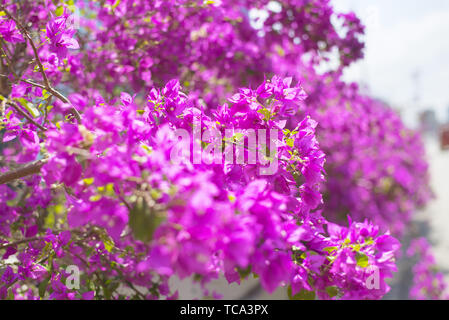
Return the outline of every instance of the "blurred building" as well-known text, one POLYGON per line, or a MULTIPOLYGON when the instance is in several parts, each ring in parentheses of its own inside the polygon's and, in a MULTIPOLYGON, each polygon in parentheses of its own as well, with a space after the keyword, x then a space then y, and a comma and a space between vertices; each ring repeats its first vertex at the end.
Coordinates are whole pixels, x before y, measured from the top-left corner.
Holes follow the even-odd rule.
POLYGON ((447 108, 447 114, 446 123, 449 123, 449 105, 447 108))
POLYGON ((435 111, 431 109, 427 109, 419 113, 419 127, 422 133, 425 134, 436 134, 438 131, 439 124, 436 115, 435 111))

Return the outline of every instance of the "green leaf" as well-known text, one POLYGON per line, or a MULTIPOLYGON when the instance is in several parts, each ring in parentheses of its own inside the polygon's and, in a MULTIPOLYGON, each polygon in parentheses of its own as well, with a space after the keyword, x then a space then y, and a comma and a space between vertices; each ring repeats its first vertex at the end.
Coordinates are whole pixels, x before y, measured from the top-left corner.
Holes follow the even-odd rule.
POLYGON ((357 252, 356 255, 356 257, 357 265, 363 268, 364 268, 368 267, 369 263, 368 256, 365 254, 361 252, 357 252))
POLYGON ((113 294, 119 286, 120 283, 115 281, 110 281, 112 282, 106 283, 107 284, 101 287, 103 287, 104 295, 105 299, 107 300, 111 299, 113 294))
POLYGON ((27 99, 22 98, 18 98, 17 100, 31 115, 35 118, 39 116, 40 114, 37 108, 31 103, 26 100, 27 99))
POLYGON ((29 103, 28 102, 25 106, 25 107, 27 110, 34 118, 39 117, 40 114, 38 110, 33 104, 29 103))
POLYGON ((290 300, 315 300, 316 294, 315 296, 315 292, 303 289, 299 292, 293 296, 292 294, 292 290, 291 286, 288 286, 288 291, 287 289, 288 296, 290 300))
POLYGON ((294 147, 294 139, 289 139, 291 138, 285 140, 287 145, 291 147, 294 147))
POLYGON ((130 212, 129 221, 129 225, 132 231, 133 235, 135 239, 140 240, 144 242, 148 242, 152 240, 154 232, 161 223, 165 220, 164 216, 154 210, 153 208, 149 207, 147 201, 142 197, 138 197, 132 208, 130 212))
POLYGON ((38 289, 39 295, 41 298, 41 300, 44 296, 50 280, 50 277, 48 277, 38 285, 38 289))
POLYGON ((102 196, 103 195, 98 194, 96 195, 94 195, 90 196, 89 201, 93 202, 97 202, 97 201, 101 200, 102 196))
POLYGON ((50 96, 51 98, 51 94, 45 89, 43 89, 42 92, 42 96, 43 100, 45 100, 49 98, 50 96))
POLYGON ((264 108, 259 110, 256 112, 263 114, 264 116, 263 120, 266 121, 268 121, 271 117, 271 113, 268 109, 264 108))
MULTIPOLYGON (((49 242, 47 242, 41 252, 38 259, 36 260, 40 260, 44 258, 47 254, 51 254, 52 246, 53 245, 49 242)), ((50 271, 50 266, 48 265, 44 265, 47 271, 50 271)))
POLYGON ((236 132, 233 137, 235 141, 240 141, 244 136, 244 134, 240 132, 236 132))
POLYGON ((115 245, 114 241, 108 235, 104 233, 103 232, 100 236, 102 241, 104 245, 106 250, 110 253, 115 246, 115 245))
POLYGON ((8 289, 8 294, 6 300, 16 300, 15 297, 15 296, 11 288, 8 289))
POLYGON ((83 179, 84 184, 88 186, 92 184, 93 184, 94 180, 94 179, 92 176, 91 178, 87 178, 83 179))
POLYGON ((55 11, 56 16, 58 16, 58 17, 63 15, 64 13, 64 8, 63 6, 59 6, 55 11))
POLYGON ((13 111, 11 110, 4 116, 9 120, 11 116, 13 113, 13 111))
POLYGON ((45 218, 44 225, 46 229, 50 229, 54 227, 55 223, 55 217, 54 212, 50 212, 45 218))
POLYGON ((337 250, 339 248, 335 246, 331 246, 329 247, 325 247, 323 250, 327 252, 331 253, 337 250))
POLYGON ((326 287, 326 291, 327 293, 331 298, 337 296, 339 292, 338 288, 334 286, 328 286, 330 287, 326 287))
POLYGON ((237 268, 237 272, 239 273, 241 280, 243 280, 247 278, 251 273, 251 266, 249 266, 245 269, 237 268))
POLYGON ((121 2, 121 0, 116 0, 116 1, 112 7, 114 9, 118 7, 121 2))

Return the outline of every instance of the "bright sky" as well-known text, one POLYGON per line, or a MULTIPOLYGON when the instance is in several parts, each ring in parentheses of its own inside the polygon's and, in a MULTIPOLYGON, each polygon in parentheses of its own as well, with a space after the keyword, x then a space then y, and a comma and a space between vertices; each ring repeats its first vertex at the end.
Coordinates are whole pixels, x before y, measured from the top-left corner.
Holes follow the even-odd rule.
POLYGON ((383 99, 400 109, 407 123, 414 125, 417 111, 430 108, 435 110, 440 120, 449 123, 449 0, 331 0, 336 10, 342 12, 355 11, 367 27, 365 40, 366 44, 365 59, 351 66, 345 73, 345 79, 367 85, 372 95, 383 99))

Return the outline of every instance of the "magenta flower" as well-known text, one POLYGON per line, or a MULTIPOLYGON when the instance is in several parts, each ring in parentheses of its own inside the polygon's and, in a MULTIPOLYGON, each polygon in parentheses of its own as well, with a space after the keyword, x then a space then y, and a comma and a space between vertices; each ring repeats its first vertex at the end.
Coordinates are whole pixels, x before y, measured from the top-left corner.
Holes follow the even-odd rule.
POLYGON ((16 26, 16 24, 13 20, 5 19, 0 19, 0 36, 6 41, 12 43, 23 42, 24 40, 23 36, 22 35, 19 31, 16 26))
MULTIPOLYGON (((414 211, 429 200, 427 165, 420 136, 407 128, 391 108, 362 93, 358 86, 341 80, 346 67, 363 56, 363 25, 354 13, 338 14, 328 0, 284 0, 279 11, 265 1, 177 1, 108 0, 77 2, 76 21, 71 21, 68 2, 24 1, 3 7, 26 27, 37 48, 37 54, 24 39, 11 19, 0 19, 0 35, 5 41, 3 100, 0 107, 0 165, 0 240, 2 273, 0 298, 33 299, 176 299, 178 294, 170 285, 174 277, 195 279, 205 296, 218 297, 208 288, 211 281, 223 276, 229 283, 239 283, 253 274, 268 293, 284 286, 291 299, 381 299, 389 290, 387 279, 393 276, 400 247, 398 239, 407 229, 414 211), (332 53, 339 53, 338 69, 321 74, 316 69, 332 53), (68 266, 76 266, 81 273, 79 290, 67 288, 68 266), (268 16, 257 30, 247 13, 253 8, 266 11, 268 16), (373 289, 366 283, 375 273, 378 281, 373 289), (340 19, 343 30, 337 30, 333 19, 340 19), (77 37, 71 23, 80 22, 77 37), (172 156, 180 150, 182 162, 172 156)), ((435 261, 421 241, 416 252, 425 256, 415 269, 417 283, 412 294, 417 297, 440 297, 444 286, 440 273, 431 283, 435 261)))
POLYGON ((73 38, 73 36, 76 32, 76 30, 70 29, 66 29, 65 24, 66 24, 66 20, 65 16, 60 18, 54 19, 47 23, 47 29, 46 34, 50 42, 50 50, 55 53, 56 53, 59 59, 63 59, 67 57, 68 53, 68 49, 79 49, 79 45, 76 39, 73 38))

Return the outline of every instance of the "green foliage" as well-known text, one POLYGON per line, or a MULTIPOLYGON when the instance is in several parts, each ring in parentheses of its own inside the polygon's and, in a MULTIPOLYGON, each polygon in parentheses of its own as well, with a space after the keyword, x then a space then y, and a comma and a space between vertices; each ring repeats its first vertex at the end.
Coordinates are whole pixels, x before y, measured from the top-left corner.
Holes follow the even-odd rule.
POLYGON ((303 289, 299 292, 294 295, 292 295, 292 290, 291 286, 288 286, 288 291, 287 289, 288 296, 290 300, 314 300, 316 299, 316 295, 315 292, 303 289))
POLYGON ((357 265, 363 268, 365 268, 369 266, 368 256, 365 254, 361 252, 357 252, 356 255, 356 257, 357 265))
POLYGON ((165 220, 165 217, 159 213, 149 206, 146 200, 142 197, 138 197, 132 208, 130 212, 129 221, 129 225, 132 231, 133 235, 135 239, 140 240, 144 242, 148 242, 152 240, 154 232, 159 225, 165 220))

